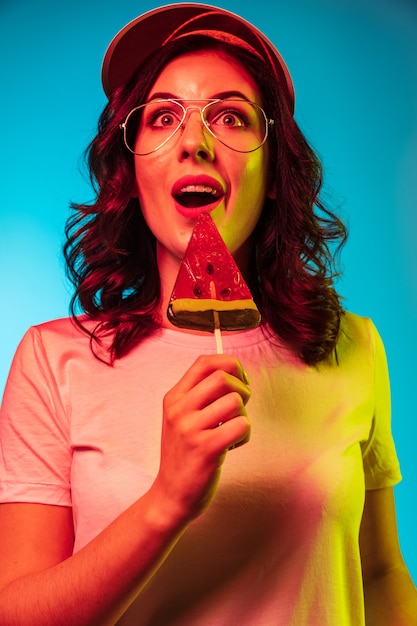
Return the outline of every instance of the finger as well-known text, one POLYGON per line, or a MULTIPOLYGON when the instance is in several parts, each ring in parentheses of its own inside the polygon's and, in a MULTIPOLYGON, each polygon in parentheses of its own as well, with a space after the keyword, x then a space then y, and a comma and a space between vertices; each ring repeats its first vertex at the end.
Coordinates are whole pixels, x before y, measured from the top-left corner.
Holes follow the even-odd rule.
POLYGON ((222 396, 199 411, 198 418, 199 425, 204 429, 212 429, 218 427, 219 424, 223 424, 236 417, 247 415, 244 401, 239 393, 235 391, 232 391, 222 396))
POLYGON ((187 371, 173 389, 180 393, 186 393, 204 379, 217 370, 221 370, 233 376, 248 386, 249 381, 245 371, 238 359, 230 355, 224 354, 219 355, 201 355, 187 371))
POLYGON ((236 396, 236 400, 239 410, 243 406, 247 404, 251 394, 249 387, 239 379, 221 370, 217 370, 199 383, 191 390, 183 400, 187 403, 187 407, 193 410, 201 410, 208 406, 212 407, 219 400, 231 394, 236 396))
POLYGON ((220 422, 218 426, 212 431, 213 445, 217 446, 219 451, 230 450, 245 444, 250 440, 251 429, 251 425, 247 415, 239 415, 225 422, 220 422))

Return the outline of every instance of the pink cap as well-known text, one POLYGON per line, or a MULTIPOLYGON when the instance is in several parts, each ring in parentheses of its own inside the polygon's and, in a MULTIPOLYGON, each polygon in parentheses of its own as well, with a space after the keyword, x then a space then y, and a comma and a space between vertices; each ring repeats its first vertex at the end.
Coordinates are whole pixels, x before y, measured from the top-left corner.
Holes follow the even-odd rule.
POLYGON ((294 90, 292 80, 286 64, 278 51, 265 35, 250 23, 239 16, 223 9, 208 5, 192 3, 180 3, 163 6, 145 13, 127 24, 112 40, 105 54, 102 67, 102 84, 108 98, 117 87, 124 84, 131 76, 142 61, 150 54, 172 40, 191 34, 203 34, 233 43, 250 50, 266 61, 273 70, 287 97, 291 110, 294 110, 294 90))

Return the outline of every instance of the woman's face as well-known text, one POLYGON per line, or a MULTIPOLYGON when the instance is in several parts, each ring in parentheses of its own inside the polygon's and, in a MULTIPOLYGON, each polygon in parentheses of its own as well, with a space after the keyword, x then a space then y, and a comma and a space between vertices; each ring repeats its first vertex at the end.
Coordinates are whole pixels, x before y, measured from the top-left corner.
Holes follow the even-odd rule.
MULTIPOLYGON (((222 144, 204 127, 198 109, 191 109, 187 114, 184 125, 168 142, 156 151, 144 156, 135 156, 135 168, 137 192, 145 219, 156 238, 159 263, 169 257, 177 262, 182 258, 197 217, 201 211, 209 211, 226 244, 243 271, 249 254, 251 235, 261 213, 267 193, 268 149, 266 145, 253 152, 245 153, 237 152, 222 144)), ((147 101, 156 98, 170 98, 183 100, 185 106, 204 106, 205 102, 194 101, 221 97, 226 94, 261 104, 259 89, 250 75, 238 61, 226 54, 212 51, 203 51, 184 55, 170 62, 163 70, 154 84, 147 101)), ((140 145, 142 132, 139 128, 137 140, 140 145)))

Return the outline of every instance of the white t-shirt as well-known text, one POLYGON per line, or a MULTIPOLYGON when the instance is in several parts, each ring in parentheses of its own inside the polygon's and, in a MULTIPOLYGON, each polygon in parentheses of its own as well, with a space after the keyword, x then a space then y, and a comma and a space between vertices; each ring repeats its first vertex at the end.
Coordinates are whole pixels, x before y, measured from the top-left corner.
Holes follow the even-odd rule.
MULTIPOLYGON (((395 485, 401 478, 390 426, 389 384, 384 348, 372 321, 346 313, 337 350, 338 362, 309 367, 284 348, 274 345, 260 328, 223 336, 224 351, 238 356, 250 378, 252 395, 247 408, 252 427, 250 443, 227 453, 217 493, 211 507, 191 524, 169 557, 119 624, 145 626, 364 626, 364 613, 358 535, 366 490, 395 485)), ((159 467, 162 398, 200 354, 216 352, 214 337, 159 329, 111 368, 92 356, 87 339, 67 318, 29 329, 17 351, 6 388, 0 423, 0 502, 36 502, 73 507, 76 552, 80 549, 149 488, 159 467)))

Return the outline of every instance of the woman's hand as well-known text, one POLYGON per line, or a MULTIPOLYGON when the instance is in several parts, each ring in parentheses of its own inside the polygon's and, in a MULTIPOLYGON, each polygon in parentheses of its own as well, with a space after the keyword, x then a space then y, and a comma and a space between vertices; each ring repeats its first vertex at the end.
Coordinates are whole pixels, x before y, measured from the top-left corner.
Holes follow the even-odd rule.
POLYGON ((71 556, 73 536, 72 511, 66 507, 35 504, 4 504, 0 506, 0 550, 2 561, 0 572, 0 623, 26 625, 63 624, 115 624, 149 581, 175 545, 187 524, 209 504, 215 492, 221 466, 228 448, 248 439, 250 430, 245 407, 250 394, 242 367, 236 359, 226 354, 199 358, 178 383, 166 394, 163 405, 163 421, 160 470, 151 489, 134 503, 82 549, 71 556))
POLYGON ((230 355, 200 356, 176 385, 166 394, 163 404, 163 419, 160 469, 152 490, 158 497, 166 502, 168 515, 187 521, 197 516, 208 506, 214 496, 220 474, 220 469, 228 449, 249 441, 250 427, 245 406, 250 396, 247 377, 239 361, 230 355))

